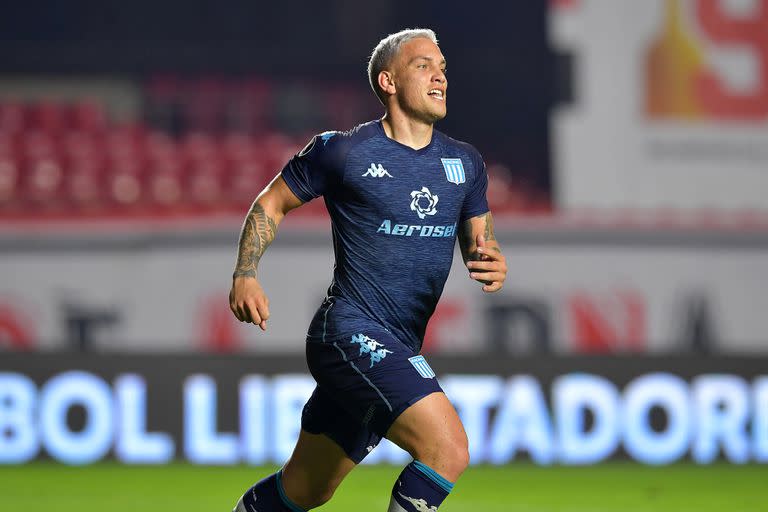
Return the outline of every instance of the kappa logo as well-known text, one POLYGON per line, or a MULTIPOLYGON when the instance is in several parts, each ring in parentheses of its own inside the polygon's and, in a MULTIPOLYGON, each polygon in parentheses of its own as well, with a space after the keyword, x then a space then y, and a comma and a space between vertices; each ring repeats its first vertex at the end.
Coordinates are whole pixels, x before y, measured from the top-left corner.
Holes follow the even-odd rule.
POLYGON ((371 163, 371 166, 367 170, 362 176, 370 176, 378 178, 388 177, 389 178, 393 177, 381 164, 377 164, 371 163))
POLYGON ((425 499, 422 498, 416 499, 406 496, 399 492, 398 493, 401 497, 411 503, 418 512, 437 512, 438 508, 437 506, 429 506, 425 499))
POLYGON ((351 337, 351 343, 360 345, 360 355, 366 354, 370 354, 370 368, 374 367, 374 364, 379 362, 386 357, 387 354, 391 354, 393 352, 385 348, 383 344, 361 333, 351 337))
POLYGON ((437 214, 436 206, 439 200, 438 196, 431 193, 427 187, 422 187, 421 191, 411 191, 411 199, 410 209, 415 212, 416 212, 420 219, 424 219, 427 215, 431 216, 437 214))

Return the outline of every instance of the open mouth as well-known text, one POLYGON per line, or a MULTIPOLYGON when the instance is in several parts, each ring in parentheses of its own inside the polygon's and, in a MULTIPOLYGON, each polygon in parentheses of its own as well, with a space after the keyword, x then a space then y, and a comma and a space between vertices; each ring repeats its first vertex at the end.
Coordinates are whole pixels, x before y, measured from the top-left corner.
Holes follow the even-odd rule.
POLYGON ((442 90, 438 89, 433 89, 428 92, 429 97, 430 96, 438 100, 443 101, 444 101, 444 93, 442 90))

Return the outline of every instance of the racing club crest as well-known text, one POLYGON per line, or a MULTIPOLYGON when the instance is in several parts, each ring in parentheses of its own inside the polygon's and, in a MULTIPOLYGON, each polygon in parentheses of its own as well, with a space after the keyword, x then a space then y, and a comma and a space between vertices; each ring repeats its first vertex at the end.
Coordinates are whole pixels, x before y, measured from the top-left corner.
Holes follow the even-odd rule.
POLYGON ((462 160, 458 158, 440 158, 445 171, 446 179, 450 182, 458 185, 466 181, 462 160))

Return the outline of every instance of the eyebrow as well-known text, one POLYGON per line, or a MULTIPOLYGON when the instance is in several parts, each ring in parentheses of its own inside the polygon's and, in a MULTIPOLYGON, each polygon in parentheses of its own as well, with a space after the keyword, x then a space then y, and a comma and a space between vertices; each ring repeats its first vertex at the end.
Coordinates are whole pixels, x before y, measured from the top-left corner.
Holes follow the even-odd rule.
MULTIPOLYGON (((409 65, 415 61, 421 59, 429 61, 435 60, 431 57, 425 56, 416 56, 409 61, 409 65)), ((445 65, 446 65, 446 60, 443 58, 440 62, 440 64, 445 65)))

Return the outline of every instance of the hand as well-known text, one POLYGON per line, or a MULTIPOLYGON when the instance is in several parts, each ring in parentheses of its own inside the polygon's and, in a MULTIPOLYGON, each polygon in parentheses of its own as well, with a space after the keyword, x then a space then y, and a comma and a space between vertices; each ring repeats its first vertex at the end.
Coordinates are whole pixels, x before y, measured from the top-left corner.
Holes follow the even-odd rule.
POLYGON ((258 325, 264 332, 266 329, 266 324, 269 317, 269 301, 261 286, 255 277, 242 277, 234 277, 229 296, 230 309, 238 320, 258 325))
POLYGON ((487 293, 495 292, 501 289, 506 278, 507 268, 505 257, 501 253, 498 247, 488 245, 483 235, 478 234, 476 238, 478 260, 469 260, 466 264, 470 272, 470 277, 484 284, 482 290, 487 293))

